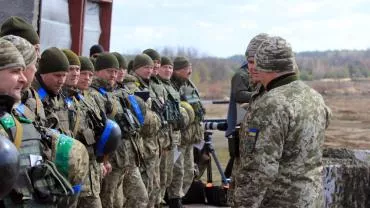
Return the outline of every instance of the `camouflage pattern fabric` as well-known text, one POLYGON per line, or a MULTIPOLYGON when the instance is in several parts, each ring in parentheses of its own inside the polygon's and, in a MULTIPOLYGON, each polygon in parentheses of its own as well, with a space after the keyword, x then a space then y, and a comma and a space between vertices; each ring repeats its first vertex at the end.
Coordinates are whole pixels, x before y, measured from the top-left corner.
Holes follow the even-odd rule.
POLYGON ((255 60, 256 70, 259 71, 269 72, 273 71, 280 72, 292 72, 299 71, 294 57, 294 53, 292 49, 290 44, 284 39, 280 37, 271 37, 265 41, 261 43, 261 44, 255 56, 255 60))
POLYGON ((37 55, 34 46, 25 39, 21 37, 12 35, 5 35, 7 36, 3 36, 2 38, 11 42, 18 50, 21 54, 24 60, 25 64, 25 66, 27 66, 32 63, 36 63, 37 55))
POLYGON ((115 196, 115 203, 114 207, 131 208, 131 207, 136 208, 147 207, 148 205, 148 194, 142 181, 140 172, 138 168, 130 168, 132 169, 127 169, 126 173, 124 174, 128 176, 126 178, 125 176, 119 185, 117 194, 115 196), (131 189, 126 188, 126 186, 131 187, 131 189))
POLYGON ((142 168, 142 178, 148 192, 149 200, 148 207, 154 207, 160 192, 159 175, 160 153, 159 134, 159 130, 161 127, 161 121, 159 115, 151 109, 153 99, 163 103, 164 101, 163 93, 162 92, 158 98, 156 91, 165 90, 157 84, 155 89, 151 86, 154 83, 150 80, 146 81, 141 78, 136 74, 134 72, 133 76, 135 76, 138 81, 137 84, 137 88, 132 91, 149 91, 150 97, 147 102, 148 109, 145 118, 144 124, 141 130, 141 134, 143 138, 144 158, 144 165, 142 168))
POLYGON ((22 91, 21 103, 25 105, 25 106, 34 114, 29 116, 33 118, 32 120, 39 126, 45 126, 46 118, 43 104, 40 98, 35 89, 31 87, 22 91))
POLYGON ((22 55, 12 43, 2 38, 0 38, 0 70, 5 69, 19 67, 24 69, 25 67, 25 63, 22 55))
POLYGON ((74 136, 70 128, 72 126, 70 118, 70 115, 76 113, 73 103, 70 105, 65 102, 65 98, 62 94, 54 95, 48 95, 47 90, 42 88, 38 79, 41 79, 41 77, 36 77, 32 83, 32 86, 38 94, 42 102, 44 109, 46 120, 44 123, 45 127, 57 130, 69 136, 74 136))
POLYGON ((188 145, 184 146, 180 146, 178 150, 181 153, 175 162, 173 169, 172 181, 168 188, 168 195, 170 199, 175 198, 180 198, 184 196, 186 196, 185 195, 189 189, 193 181, 194 175, 194 164, 193 145, 188 145))
POLYGON ((265 33, 261 33, 252 38, 252 39, 249 43, 247 47, 247 49, 245 55, 247 58, 250 57, 254 57, 257 51, 257 50, 261 44, 263 42, 269 38, 269 35, 265 33))
POLYGON ((288 82, 284 79, 278 84, 252 103, 248 112, 243 122, 240 137, 240 164, 237 176, 234 197, 234 207, 323 207, 322 166, 322 147, 325 130, 329 124, 330 110, 325 104, 321 95, 299 80, 288 82))
MULTIPOLYGON (((141 155, 140 138, 137 132, 135 135, 123 134, 122 142, 121 142, 116 151, 109 155, 109 160, 112 166, 112 172, 103 179, 103 183, 100 195, 103 207, 114 207, 115 201, 115 196, 120 197, 116 200, 121 201, 121 198, 125 198, 133 204, 138 204, 147 203, 148 199, 147 195, 143 195, 139 198, 134 195, 117 195, 120 191, 119 185, 124 181, 131 180, 130 175, 127 170, 136 169, 139 173, 138 168, 140 164, 141 155)), ((102 79, 97 78, 92 81, 90 96, 95 99, 100 108, 109 116, 113 110, 113 106, 116 106, 117 110, 116 115, 112 119, 116 121, 120 125, 121 129, 125 128, 119 120, 123 115, 123 109, 118 97, 111 87, 102 79), (103 88, 106 94, 102 94, 99 89, 103 88)), ((134 190, 138 193, 147 192, 140 177, 131 183, 127 184, 122 188, 129 190, 134 190)), ((123 194, 127 193, 125 190, 123 194)))
MULTIPOLYGON (((15 208, 33 207, 38 208, 53 208, 57 205, 49 204, 42 204, 36 201, 32 194, 32 190, 27 186, 29 179, 25 172, 31 167, 31 162, 30 155, 38 156, 41 157, 43 153, 44 147, 41 141, 41 135, 30 122, 30 121, 14 112, 16 116, 12 116, 13 119, 18 119, 21 123, 23 130, 23 137, 24 141, 22 141, 19 151, 20 157, 20 169, 21 173, 18 178, 14 188, 20 195, 17 196, 22 196, 21 203, 16 203, 11 199, 10 195, 3 198, 4 207, 15 208)), ((52 188, 54 184, 54 180, 50 180, 43 179, 43 181, 38 181, 39 183, 33 185, 40 187, 52 188)), ((0 134, 10 139, 15 137, 15 133, 17 129, 12 128, 11 132, 14 134, 10 137, 7 132, 0 123, 0 134)))

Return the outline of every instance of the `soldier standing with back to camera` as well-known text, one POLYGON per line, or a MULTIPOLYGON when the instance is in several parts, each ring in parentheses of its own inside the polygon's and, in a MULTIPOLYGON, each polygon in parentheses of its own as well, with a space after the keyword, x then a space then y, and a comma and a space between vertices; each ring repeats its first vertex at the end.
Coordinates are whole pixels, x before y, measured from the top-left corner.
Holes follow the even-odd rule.
POLYGON ((193 119, 189 117, 190 123, 188 127, 181 130, 181 143, 179 149, 181 153, 175 164, 172 181, 169 187, 169 197, 172 207, 182 207, 181 199, 188 191, 192 183, 194 176, 194 167, 193 144, 199 143, 203 138, 203 129, 201 125, 205 115, 205 110, 200 99, 199 93, 194 84, 190 80, 190 76, 192 72, 192 66, 188 59, 184 57, 176 57, 174 61, 174 72, 171 80, 175 89, 179 92, 181 100, 184 104, 183 107, 186 108, 187 112, 194 112, 193 119))
POLYGON ((240 168, 237 176, 233 207, 244 207, 265 208, 276 207, 280 208, 291 207, 299 208, 304 207, 323 207, 322 166, 322 147, 325 135, 325 130, 329 124, 330 110, 325 104, 321 95, 298 79, 296 61, 291 46, 285 39, 278 37, 272 37, 263 42, 259 47, 255 56, 255 67, 250 72, 253 80, 262 84, 266 90, 264 94, 252 103, 243 121, 240 134, 240 168))

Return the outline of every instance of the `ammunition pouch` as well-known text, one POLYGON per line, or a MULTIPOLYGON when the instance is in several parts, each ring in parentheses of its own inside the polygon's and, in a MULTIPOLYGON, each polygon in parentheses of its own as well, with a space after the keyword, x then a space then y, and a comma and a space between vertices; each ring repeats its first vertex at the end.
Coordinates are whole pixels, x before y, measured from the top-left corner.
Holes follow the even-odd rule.
POLYGON ((164 110, 163 112, 165 116, 167 119, 168 123, 172 124, 174 128, 174 130, 180 130, 186 124, 184 124, 180 110, 180 105, 178 101, 174 100, 167 100, 164 105, 164 110))
POLYGON ((47 160, 45 161, 40 161, 37 165, 32 167, 28 169, 27 174, 29 180, 32 187, 34 199, 39 203, 44 204, 56 204, 61 197, 66 196, 70 196, 74 194, 74 191, 71 185, 59 172, 53 162, 47 160))

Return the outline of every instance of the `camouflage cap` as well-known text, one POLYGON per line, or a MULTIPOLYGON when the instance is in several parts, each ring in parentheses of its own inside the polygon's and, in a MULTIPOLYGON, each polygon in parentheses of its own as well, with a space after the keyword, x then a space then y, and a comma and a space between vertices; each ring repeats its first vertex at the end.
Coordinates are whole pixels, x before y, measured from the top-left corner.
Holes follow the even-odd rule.
POLYGON ((36 63, 37 57, 36 51, 33 45, 25 39, 21 37, 12 35, 7 35, 3 37, 2 38, 9 41, 16 47, 23 57, 26 67, 32 63, 36 63))
POLYGON ((24 59, 23 58, 21 54, 14 45, 10 42, 2 38, 0 38, 0 70, 20 67, 24 69, 25 67, 24 59))
POLYGON ((252 39, 249 43, 246 50, 245 55, 247 57, 254 57, 258 48, 262 42, 263 42, 269 38, 269 35, 265 33, 261 33, 252 38, 252 39))
POLYGON ((294 54, 292 50, 291 45, 284 39, 280 37, 272 37, 262 43, 258 49, 255 58, 256 70, 260 71, 271 72, 273 71, 278 72, 282 72, 297 71, 297 66, 295 60, 294 54))

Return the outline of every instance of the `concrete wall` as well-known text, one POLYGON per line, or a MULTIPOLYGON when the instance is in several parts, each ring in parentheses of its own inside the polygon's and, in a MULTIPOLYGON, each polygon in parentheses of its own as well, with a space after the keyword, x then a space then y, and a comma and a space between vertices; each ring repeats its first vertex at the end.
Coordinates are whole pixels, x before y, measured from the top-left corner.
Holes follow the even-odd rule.
POLYGON ((324 159, 324 172, 323 176, 325 201, 325 208, 370 208, 370 151, 366 150, 333 149, 325 149, 323 153, 324 159))
POLYGON ((28 21, 28 22, 33 24, 34 28, 37 28, 37 24, 39 12, 39 6, 40 0, 0 0, 0 24, 10 16, 18 16, 22 17, 28 21))

